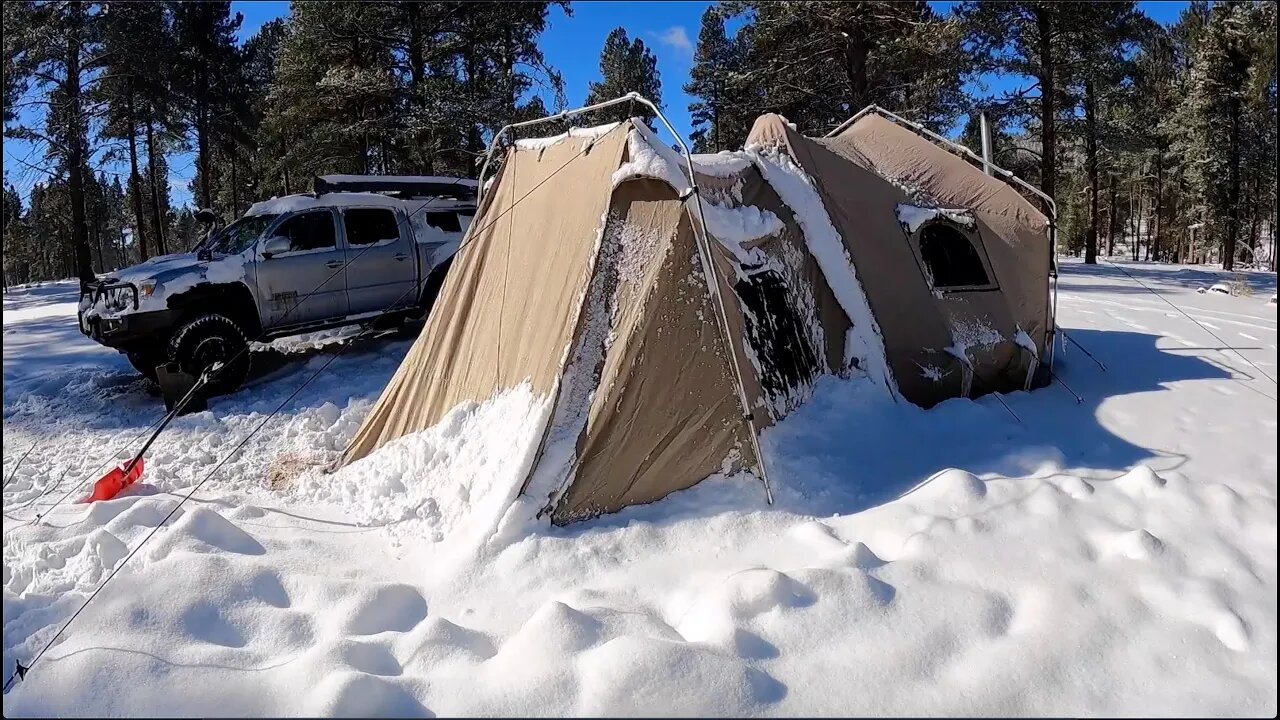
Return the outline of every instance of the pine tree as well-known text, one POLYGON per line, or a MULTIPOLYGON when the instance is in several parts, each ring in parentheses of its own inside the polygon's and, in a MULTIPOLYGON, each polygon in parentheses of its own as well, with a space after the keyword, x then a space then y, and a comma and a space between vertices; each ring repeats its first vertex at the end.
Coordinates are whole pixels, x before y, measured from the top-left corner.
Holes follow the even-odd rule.
POLYGON ((292 19, 280 45, 276 72, 267 102, 266 127, 285 145, 284 166, 295 177, 327 172, 369 173, 377 169, 379 139, 394 128, 392 114, 388 112, 397 84, 391 71, 392 59, 388 46, 379 40, 391 22, 390 6, 359 2, 306 2, 294 2, 292 19))
MULTIPOLYGON (((174 54, 164 5, 160 3, 118 3, 104 17, 104 48, 107 60, 102 81, 98 84, 97 93, 106 106, 106 116, 101 131, 103 139, 125 139, 130 171, 130 199, 137 224, 133 228, 141 257, 146 260, 148 236, 155 238, 157 253, 164 254, 163 238, 155 231, 159 224, 150 217, 152 231, 148 233, 147 218, 143 213, 143 193, 149 194, 154 182, 142 183, 139 158, 139 137, 154 137, 153 126, 171 104, 168 100, 174 54)), ((152 142, 147 142, 146 153, 152 154, 152 142)), ((107 156, 113 158, 119 155, 113 152, 107 156)))
POLYGON ((27 76, 20 68, 20 59, 26 40, 21 36, 19 29, 31 26, 29 16, 33 4, 28 0, 15 0, 3 3, 3 33, 4 55, 2 72, 3 84, 3 122, 7 124, 16 119, 17 104, 27 84, 27 76))
POLYGON ((752 117, 735 76, 742 72, 742 51, 735 41, 726 35, 723 12, 713 6, 703 13, 690 80, 684 87, 685 92, 700 99, 689 106, 693 128, 691 139, 695 152, 713 152, 739 146, 746 137, 752 117))
POLYGON ((24 125, 6 129, 6 135, 42 144, 46 149, 46 158, 66 176, 70 221, 68 237, 72 263, 70 268, 84 283, 95 280, 87 235, 85 199, 85 169, 89 155, 89 130, 91 121, 98 112, 89 91, 100 75, 102 58, 102 13, 95 4, 71 0, 67 2, 30 5, 6 18, 5 39, 16 35, 14 53, 8 60, 15 78, 29 79, 44 89, 48 103, 43 130, 24 125))
MULTIPOLYGON (((618 26, 607 36, 601 54, 599 64, 601 80, 590 82, 586 103, 590 105, 619 97, 635 91, 662 109, 661 84, 656 58, 641 39, 630 39, 625 29, 618 26)), ((628 110, 627 106, 620 106, 623 110, 609 109, 602 111, 593 121, 603 122, 628 110)), ((654 114, 646 108, 636 106, 633 110, 634 115, 643 119, 651 128, 654 114)))
POLYGON ((947 129, 965 107, 961 81, 970 60, 961 50, 961 25, 956 21, 938 17, 926 2, 896 2, 892 0, 826 1, 791 3, 738 1, 722 3, 727 14, 747 20, 735 37, 743 51, 742 71, 734 74, 734 86, 748 98, 754 112, 779 112, 808 133, 821 135, 870 104, 878 104, 937 129, 947 129))
POLYGON ((1067 94, 1070 84, 1068 50, 1092 29, 1087 26, 1091 2, 1056 2, 1048 0, 1026 0, 1013 2, 991 2, 971 1, 960 4, 958 14, 966 29, 969 50, 976 70, 1029 77, 1033 84, 1002 95, 998 102, 1005 114, 1022 118, 1037 128, 1040 140, 1040 189, 1051 198, 1058 199, 1057 185, 1059 153, 1057 131, 1064 108, 1074 106, 1075 102, 1067 94))
POLYGON ((23 255, 23 236, 21 229, 23 210, 22 200, 14 187, 7 183, 4 190, 2 215, 3 221, 3 287, 6 294, 11 283, 10 278, 14 277, 19 264, 20 255, 23 255))
POLYGON ((1245 98, 1252 60, 1257 53, 1256 38, 1250 31, 1251 24, 1259 19, 1255 5, 1237 2, 1220 2, 1211 7, 1206 25, 1198 39, 1183 115, 1188 122, 1182 146, 1191 158, 1189 178, 1193 193, 1204 198, 1204 221, 1209 239, 1220 251, 1219 256, 1225 269, 1233 269, 1241 227, 1241 196, 1245 98))
MULTIPOLYGON (((196 136, 198 200, 202 207, 212 207, 215 182, 213 158, 215 147, 234 131, 239 115, 235 112, 236 94, 240 87, 239 54, 235 41, 236 33, 243 19, 240 13, 232 14, 230 1, 174 2, 169 5, 173 15, 175 43, 178 50, 176 58, 174 93, 185 109, 187 125, 196 136)), ((158 166, 158 158, 151 158, 150 164, 158 166)), ((160 205, 153 197, 153 206, 160 205)), ((157 115, 164 109, 156 107, 157 115)))
POLYGON ((242 46, 242 80, 246 94, 246 111, 243 121, 248 139, 241 149, 243 179, 239 186, 244 189, 243 196, 233 184, 230 201, 232 207, 231 216, 239 215, 242 203, 284 193, 281 175, 280 159, 284 153, 283 140, 267 130, 264 124, 268 110, 268 95, 275 78, 280 49, 287 27, 285 20, 277 19, 266 23, 242 46))
POLYGON ((1077 33, 1075 39, 1066 49, 1068 61, 1062 65, 1065 84, 1076 91, 1072 96, 1079 101, 1083 123, 1068 123, 1067 128, 1077 125, 1084 144, 1085 184, 1089 204, 1085 234, 1085 264, 1096 264, 1098 251, 1100 186, 1099 155, 1107 150, 1099 146, 1118 139, 1112 129, 1106 108, 1120 101, 1119 95, 1125 90, 1124 80, 1132 76, 1132 64, 1126 60, 1137 41, 1141 26, 1134 1, 1087 4, 1073 20, 1090 31, 1077 33))

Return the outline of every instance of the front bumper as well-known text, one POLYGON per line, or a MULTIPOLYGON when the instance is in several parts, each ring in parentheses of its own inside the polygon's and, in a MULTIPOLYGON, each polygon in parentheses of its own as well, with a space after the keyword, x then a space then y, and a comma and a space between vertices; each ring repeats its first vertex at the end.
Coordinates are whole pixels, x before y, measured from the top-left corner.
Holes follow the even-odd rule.
POLYGON ((132 283, 98 283, 89 285, 82 285, 78 323, 81 332, 95 341, 105 346, 125 350, 138 346, 166 342, 178 318, 178 311, 168 309, 146 312, 136 312, 138 305, 138 290, 132 283), (119 313, 106 316, 88 313, 104 299, 113 304, 113 312, 119 313), (122 311, 116 311, 123 304, 122 311), (129 312, 130 306, 135 312, 129 312))

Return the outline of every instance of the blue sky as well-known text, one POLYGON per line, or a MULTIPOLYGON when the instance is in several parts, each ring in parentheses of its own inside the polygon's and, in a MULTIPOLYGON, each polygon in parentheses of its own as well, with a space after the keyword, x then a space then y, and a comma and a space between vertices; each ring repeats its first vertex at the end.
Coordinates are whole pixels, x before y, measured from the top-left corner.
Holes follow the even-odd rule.
MULTIPOLYGON (((605 37, 614 27, 623 26, 633 38, 638 37, 651 47, 657 58, 662 85, 662 100, 666 113, 677 130, 687 138, 691 129, 688 106, 692 100, 681 88, 688 78, 702 13, 712 2, 573 2, 571 18, 557 8, 550 11, 548 27, 540 39, 540 45, 547 61, 562 73, 570 106, 580 106, 585 99, 589 82, 599 78, 598 59, 605 37)), ((6 181, 13 183, 24 198, 41 175, 21 165, 16 159, 39 164, 29 144, 5 139, 4 146, 6 181)), ((289 14, 288 2, 233 2, 233 9, 244 16, 240 34, 241 42, 251 36, 267 21, 289 14)), ((175 205, 190 203, 187 185, 195 171, 191 154, 179 154, 170 159, 172 192, 175 205)), ((1188 2, 1139 2, 1140 7, 1153 19, 1166 24, 1174 22, 1188 2)), ((985 79, 989 92, 996 93, 1019 83, 1019 78, 991 77, 985 79)), ((943 14, 949 12, 954 2, 931 2, 936 11, 943 14)))

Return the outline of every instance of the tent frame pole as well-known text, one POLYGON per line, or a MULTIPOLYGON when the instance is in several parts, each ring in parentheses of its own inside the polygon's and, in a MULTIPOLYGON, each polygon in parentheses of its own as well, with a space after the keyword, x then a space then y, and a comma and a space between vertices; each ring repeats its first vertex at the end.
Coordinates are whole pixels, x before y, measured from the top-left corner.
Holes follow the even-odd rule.
POLYGON ((567 119, 589 112, 625 103, 638 103, 652 111, 679 145, 687 167, 689 191, 681 196, 682 203, 694 198, 697 215, 695 243, 709 293, 715 301, 717 317, 734 378, 742 413, 757 461, 759 475, 764 486, 767 503, 773 505, 773 496, 765 460, 737 356, 737 349, 733 342, 723 296, 719 291, 706 230, 706 221, 695 175, 692 157, 687 145, 660 109, 648 99, 634 91, 618 98, 562 112, 543 118, 509 124, 500 129, 491 139, 478 180, 477 207, 481 207, 486 189, 486 176, 494 154, 504 136, 516 129, 567 119))
POLYGON ((828 138, 836 136, 866 115, 874 113, 930 139, 976 162, 992 176, 998 176, 1010 183, 1030 192, 1044 201, 1049 209, 1049 235, 1051 256, 1048 274, 1050 281, 1050 307, 1045 311, 1051 315, 1046 325, 1048 335, 1049 369, 1052 370, 1056 353, 1054 349, 1057 330, 1058 263, 1057 231, 1057 210, 1055 201, 1044 192, 1005 169, 980 157, 969 148, 932 131, 920 124, 907 119, 872 103, 847 119, 824 136, 828 138))

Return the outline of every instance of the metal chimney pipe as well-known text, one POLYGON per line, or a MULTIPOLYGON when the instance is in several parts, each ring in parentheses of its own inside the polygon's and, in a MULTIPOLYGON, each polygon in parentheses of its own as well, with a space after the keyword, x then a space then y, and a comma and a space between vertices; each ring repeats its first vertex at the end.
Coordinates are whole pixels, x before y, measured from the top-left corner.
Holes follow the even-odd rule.
POLYGON ((990 125, 985 110, 979 114, 980 125, 981 147, 983 163, 983 169, 986 174, 994 176, 992 168, 992 146, 990 125))

